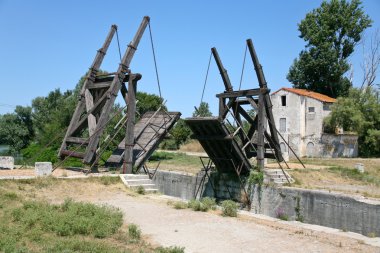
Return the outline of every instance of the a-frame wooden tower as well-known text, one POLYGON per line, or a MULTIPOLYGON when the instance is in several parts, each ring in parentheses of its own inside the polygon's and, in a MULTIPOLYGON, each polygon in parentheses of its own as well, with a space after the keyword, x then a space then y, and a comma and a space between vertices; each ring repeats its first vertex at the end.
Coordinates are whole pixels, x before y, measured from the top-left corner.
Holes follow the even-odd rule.
POLYGON ((109 46, 117 29, 116 25, 113 25, 101 49, 99 49, 93 62, 88 72, 82 88, 80 94, 79 100, 63 141, 59 151, 59 157, 62 159, 68 156, 79 158, 86 164, 90 164, 95 158, 97 149, 102 133, 110 118, 111 111, 118 93, 120 92, 128 105, 127 89, 124 82, 129 81, 135 86, 141 75, 135 75, 130 73, 129 66, 143 34, 149 22, 149 17, 145 16, 143 19, 133 39, 130 43, 122 59, 116 72, 106 76, 96 76, 109 46))
POLYGON ((188 118, 185 120, 194 133, 193 138, 198 140, 219 171, 223 172, 234 171, 239 175, 249 173, 251 167, 249 159, 256 156, 258 169, 264 170, 264 158, 270 158, 275 159, 279 162, 283 161, 276 128, 272 112, 272 106, 267 85, 262 68, 259 62, 251 40, 249 39, 247 43, 255 69, 260 88, 234 91, 226 69, 224 68, 217 51, 215 47, 211 49, 221 75, 225 88, 224 92, 216 95, 219 100, 219 117, 193 118, 188 118), (252 116, 241 106, 249 104, 256 113, 252 116), (247 121, 249 128, 245 130, 243 124, 243 119, 247 121), (230 123, 227 118, 227 115, 232 116, 234 124, 230 123))

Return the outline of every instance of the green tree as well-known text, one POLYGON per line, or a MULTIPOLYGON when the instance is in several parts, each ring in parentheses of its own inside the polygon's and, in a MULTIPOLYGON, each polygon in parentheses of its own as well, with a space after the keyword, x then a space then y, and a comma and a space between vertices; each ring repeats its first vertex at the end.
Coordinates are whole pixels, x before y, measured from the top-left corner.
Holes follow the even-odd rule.
POLYGON ((35 129, 36 139, 35 139, 39 144, 44 145, 49 143, 57 137, 57 141, 53 145, 59 145, 65 133, 65 131, 69 124, 75 107, 76 102, 76 98, 71 90, 67 90, 66 92, 62 93, 59 88, 54 90, 50 92, 46 97, 38 97, 32 100, 32 107, 33 111, 32 113, 34 129, 35 129), (62 136, 62 138, 58 138, 58 135, 62 136))
POLYGON ((331 0, 330 2, 324 1, 320 7, 307 14, 298 26, 300 33, 300 37, 307 42, 305 50, 302 50, 298 58, 294 60, 293 64, 290 68, 287 78, 293 84, 295 88, 303 88, 322 93, 335 98, 335 97, 347 95, 351 84, 348 78, 343 75, 349 70, 348 57, 353 53, 355 45, 361 40, 362 32, 367 28, 371 26, 372 20, 365 14, 361 5, 361 1, 357 0, 348 1, 344 0, 331 0))
MULTIPOLYGON (((136 110, 141 117, 144 113, 145 113, 149 111, 155 111, 159 109, 163 102, 162 98, 156 95, 143 92, 137 92, 136 97, 136 98, 138 102, 136 105, 136 110)), ((166 106, 161 106, 163 107, 161 108, 166 110, 166 106)))
POLYGON ((325 120, 325 124, 327 129, 333 130, 337 127, 343 127, 344 131, 356 132, 359 136, 359 154, 365 156, 379 156, 380 152, 380 103, 377 90, 369 86, 365 91, 355 88, 350 89, 348 97, 340 97, 332 107, 332 112, 325 120))
POLYGON ((184 143, 190 138, 191 132, 190 128, 187 125, 183 119, 179 119, 174 128, 172 129, 171 134, 173 137, 178 148, 180 145, 180 144, 184 143))
POLYGON ((195 117, 211 117, 212 115, 212 114, 209 109, 209 104, 205 102, 201 102, 200 106, 193 112, 192 116, 195 117))
POLYGON ((31 117, 31 108, 27 107, 17 106, 14 113, 9 113, 4 115, 0 115, 0 144, 5 144, 10 146, 10 153, 15 154, 19 152, 23 148, 27 146, 33 137, 34 135, 31 117))

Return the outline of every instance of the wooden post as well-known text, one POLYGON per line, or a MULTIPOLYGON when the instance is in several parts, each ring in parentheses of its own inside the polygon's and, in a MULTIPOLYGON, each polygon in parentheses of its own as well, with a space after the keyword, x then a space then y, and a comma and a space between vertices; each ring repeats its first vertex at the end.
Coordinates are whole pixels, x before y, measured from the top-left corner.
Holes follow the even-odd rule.
POLYGON ((136 92, 137 80, 135 80, 136 74, 129 74, 128 91, 128 101, 127 116, 126 129, 125 146, 124 159, 123 174, 133 174, 133 148, 135 143, 134 132, 135 121, 136 103, 136 92))
MULTIPOLYGON (((275 124, 274 119, 272 112, 272 105, 269 94, 269 89, 265 96, 264 100, 265 104, 266 114, 268 118, 268 123, 270 131, 271 137, 275 146, 274 149, 275 155, 276 153, 277 160, 282 161, 284 160, 281 153, 277 131, 275 124)), ((259 61, 255 50, 251 39, 247 39, 247 44, 256 73, 258 80, 260 88, 267 88, 267 84, 262 67, 262 66, 259 61)))
POLYGON ((259 96, 258 111, 258 123, 257 128, 258 126, 257 132, 258 130, 257 141, 257 164, 259 171, 263 171, 264 169, 264 130, 265 132, 264 125, 265 117, 264 96, 265 96, 264 92, 266 92, 266 89, 262 89, 259 96))

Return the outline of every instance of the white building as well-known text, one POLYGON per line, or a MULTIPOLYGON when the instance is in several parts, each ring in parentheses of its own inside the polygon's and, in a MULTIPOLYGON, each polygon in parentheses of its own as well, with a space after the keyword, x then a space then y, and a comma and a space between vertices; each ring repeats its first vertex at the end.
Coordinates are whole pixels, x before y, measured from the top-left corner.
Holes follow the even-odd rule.
MULTIPOLYGON (((337 100, 322 94, 302 89, 288 88, 282 88, 271 94, 271 98, 273 106, 273 113, 275 122, 278 129, 281 134, 296 154, 300 157, 353 157, 357 156, 357 135, 338 134, 323 134, 323 120, 331 111, 330 106, 337 100)), ((293 154, 281 137, 279 137, 281 149, 285 157, 294 158, 293 154)))

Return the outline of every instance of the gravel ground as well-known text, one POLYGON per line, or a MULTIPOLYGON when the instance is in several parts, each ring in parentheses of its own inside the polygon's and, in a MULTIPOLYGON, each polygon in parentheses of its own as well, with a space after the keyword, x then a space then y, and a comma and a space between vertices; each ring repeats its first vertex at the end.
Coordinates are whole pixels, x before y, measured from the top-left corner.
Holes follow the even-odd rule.
MULTIPOLYGON (((380 238, 368 238, 361 235, 318 226, 289 222, 285 222, 259 215, 253 218, 251 214, 239 214, 239 218, 222 217, 218 211, 205 213, 193 211, 189 209, 177 210, 167 204, 169 197, 161 195, 132 196, 119 188, 106 191, 102 188, 97 191, 92 189, 82 192, 74 197, 77 200, 110 205, 120 208, 125 215, 125 223, 135 223, 140 227, 147 240, 154 245, 185 247, 185 252, 209 253, 214 252, 222 253, 239 252, 282 252, 286 253, 297 252, 380 252, 380 238), (377 246, 369 246, 367 242, 377 246)), ((49 195, 45 195, 47 199, 53 195, 52 201, 61 201, 65 196, 61 195, 59 200, 52 191, 49 195)), ((75 191, 74 187, 67 189, 65 194, 73 197, 70 192, 75 191)))

